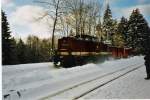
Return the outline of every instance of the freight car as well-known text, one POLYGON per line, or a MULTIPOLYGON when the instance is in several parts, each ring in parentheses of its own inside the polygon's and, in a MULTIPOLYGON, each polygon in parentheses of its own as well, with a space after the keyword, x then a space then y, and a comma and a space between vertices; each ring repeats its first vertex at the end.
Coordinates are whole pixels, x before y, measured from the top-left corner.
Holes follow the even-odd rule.
MULTIPOLYGON (((54 63, 56 66, 61 65, 64 67, 72 67, 78 65, 82 65, 90 61, 95 61, 97 58, 105 55, 105 58, 113 54, 116 54, 113 52, 120 49, 117 48, 116 50, 116 47, 111 47, 110 45, 99 42, 98 38, 94 37, 95 36, 83 35, 76 35, 78 36, 70 37, 64 37, 58 40, 58 48, 55 52, 55 54, 53 58, 54 63)), ((120 53, 119 51, 116 52, 119 52, 119 55, 124 56, 124 54, 127 55, 127 50, 123 49, 125 51, 120 53)))

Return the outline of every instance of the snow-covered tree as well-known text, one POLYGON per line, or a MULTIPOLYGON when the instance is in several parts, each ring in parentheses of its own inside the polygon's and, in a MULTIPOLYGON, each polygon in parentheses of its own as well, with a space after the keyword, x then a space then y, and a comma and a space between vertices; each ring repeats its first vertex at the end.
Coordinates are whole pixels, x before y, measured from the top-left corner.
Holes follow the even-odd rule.
POLYGON ((148 24, 141 13, 140 13, 139 9, 136 9, 135 11, 134 9, 129 19, 128 26, 129 26, 128 31, 127 39, 128 43, 128 45, 134 49, 137 53, 142 53, 143 51, 143 46, 145 46, 145 44, 142 44, 145 42, 145 38, 147 37, 149 33, 148 31, 149 29, 148 24))

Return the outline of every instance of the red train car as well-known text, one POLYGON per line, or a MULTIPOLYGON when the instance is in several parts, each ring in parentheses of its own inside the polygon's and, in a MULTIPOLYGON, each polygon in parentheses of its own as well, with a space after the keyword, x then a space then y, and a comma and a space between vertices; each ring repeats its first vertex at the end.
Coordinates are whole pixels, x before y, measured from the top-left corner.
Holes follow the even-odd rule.
POLYGON ((131 53, 132 49, 130 48, 125 48, 121 47, 123 48, 119 47, 110 47, 112 53, 112 57, 117 58, 127 58, 131 53))

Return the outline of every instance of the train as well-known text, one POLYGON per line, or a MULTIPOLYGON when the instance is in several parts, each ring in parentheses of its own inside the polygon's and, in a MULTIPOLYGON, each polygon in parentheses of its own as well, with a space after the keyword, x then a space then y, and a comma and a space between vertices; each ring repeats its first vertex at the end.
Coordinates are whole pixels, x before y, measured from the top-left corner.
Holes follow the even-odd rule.
POLYGON ((88 35, 76 35, 76 36, 69 37, 71 36, 65 37, 61 37, 63 38, 58 39, 58 46, 57 51, 56 49, 53 57, 53 61, 55 66, 62 66, 66 68, 71 67, 73 67, 78 65, 82 65, 92 61, 95 61, 100 58, 107 58, 111 56, 112 57, 120 58, 121 57, 128 57, 132 50, 131 48, 122 48, 113 46, 107 43, 102 42, 101 43, 97 37, 88 35))

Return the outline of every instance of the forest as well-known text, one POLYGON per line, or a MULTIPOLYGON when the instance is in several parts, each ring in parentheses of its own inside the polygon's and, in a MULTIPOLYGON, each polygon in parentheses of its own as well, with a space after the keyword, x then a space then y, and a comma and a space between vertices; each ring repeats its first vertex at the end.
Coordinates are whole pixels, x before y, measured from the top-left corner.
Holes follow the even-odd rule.
POLYGON ((86 35, 90 35, 98 37, 100 42, 108 43, 112 45, 112 46, 123 47, 133 48, 135 52, 135 54, 144 54, 146 50, 145 48, 150 44, 147 40, 150 36, 149 34, 150 32, 150 28, 147 21, 146 20, 138 8, 133 10, 130 15, 128 19, 123 16, 119 19, 114 19, 112 13, 110 6, 107 4, 103 15, 101 15, 103 11, 102 6, 98 1, 92 0, 87 1, 83 0, 51 0, 50 2, 40 0, 42 1, 35 1, 35 3, 46 6, 48 10, 49 11, 37 19, 34 20, 40 20, 45 17, 54 19, 53 20, 53 30, 50 34, 49 38, 43 39, 39 37, 35 36, 32 35, 28 36, 26 40, 18 39, 14 37, 12 37, 11 27, 9 27, 9 23, 7 19, 7 14, 2 10, 1 14, 2 18, 2 64, 5 65, 22 64, 29 63, 48 62, 52 54, 54 49, 57 49, 57 41, 59 37, 54 34, 58 33, 62 35, 63 36, 72 36, 86 34, 86 35))

